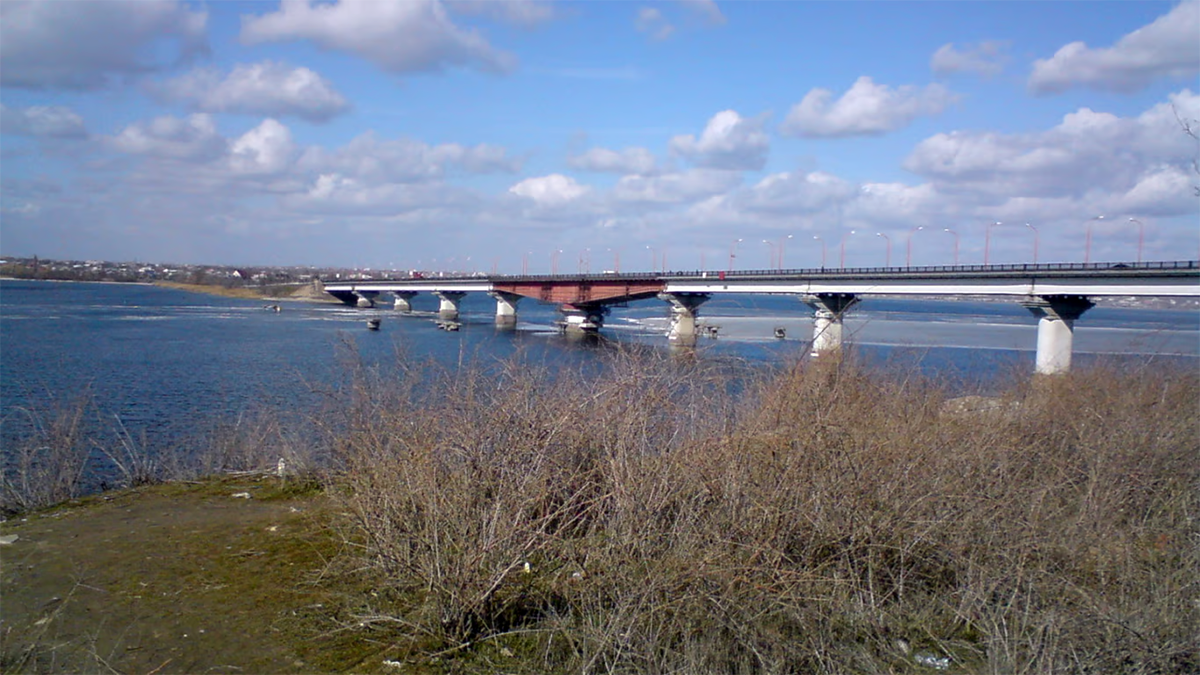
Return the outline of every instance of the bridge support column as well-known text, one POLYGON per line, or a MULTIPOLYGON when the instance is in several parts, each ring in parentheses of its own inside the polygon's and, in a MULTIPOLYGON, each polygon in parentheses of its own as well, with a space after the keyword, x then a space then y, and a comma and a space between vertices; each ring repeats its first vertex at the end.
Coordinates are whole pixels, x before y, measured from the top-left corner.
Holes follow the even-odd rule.
POLYGON ((412 310, 411 300, 418 294, 410 291, 393 291, 394 299, 394 309, 403 312, 411 312, 412 310))
POLYGON ((580 306, 564 304, 558 308, 563 317, 558 324, 561 330, 569 336, 596 335, 601 328, 608 310, 602 306, 580 306))
POLYGON ((377 291, 356 291, 353 292, 357 297, 356 306, 360 308, 371 308, 375 307, 375 300, 381 292, 377 291))
POLYGON ((456 320, 459 315, 459 309, 458 305, 460 301, 466 294, 464 291, 435 291, 435 295, 439 298, 440 301, 438 314, 440 319, 450 321, 456 320))
POLYGON ((815 357, 821 354, 834 352, 840 349, 843 341, 843 315, 859 301, 858 297, 848 293, 819 293, 803 295, 802 301, 814 310, 815 315, 812 348, 811 355, 815 357))
POLYGON ((1071 366, 1074 324, 1075 320, 1094 305, 1089 299, 1083 296, 1034 296, 1028 298, 1021 303, 1039 318, 1037 336, 1036 373, 1048 375, 1068 372, 1071 366))
POLYGON ((670 327, 667 334, 669 341, 674 344, 689 346, 694 345, 697 339, 696 320, 698 313, 698 307, 711 297, 706 293, 664 293, 658 293, 658 298, 671 303, 672 315, 670 327))
POLYGON ((497 327, 504 328, 514 328, 517 322, 517 304, 523 296, 511 293, 500 291, 492 291, 487 294, 495 299, 497 303, 495 322, 497 327))

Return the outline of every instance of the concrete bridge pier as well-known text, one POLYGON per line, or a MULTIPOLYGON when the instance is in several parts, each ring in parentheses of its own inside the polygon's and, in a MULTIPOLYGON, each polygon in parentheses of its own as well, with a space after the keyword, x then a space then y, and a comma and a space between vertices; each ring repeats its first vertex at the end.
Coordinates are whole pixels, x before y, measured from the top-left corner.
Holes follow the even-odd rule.
POLYGON ((356 306, 359 308, 371 308, 375 307, 375 300, 379 295, 381 291, 375 291, 357 290, 353 292, 357 297, 356 306))
POLYGON ((495 323, 498 328, 514 328, 517 322, 517 305, 522 296, 515 294, 502 291, 491 291, 487 294, 495 299, 497 303, 495 323))
POLYGON ((667 335, 669 341, 673 344, 688 346, 695 345, 697 338, 696 321, 699 306, 710 298, 710 294, 704 293, 664 293, 658 294, 658 298, 671 304, 672 314, 671 323, 667 335))
POLYGON ((394 309, 403 312, 412 312, 411 300, 418 294, 416 292, 406 291, 392 291, 394 298, 394 309))
POLYGON ((559 327, 566 335, 576 337, 588 335, 596 335, 603 326, 604 319, 608 312, 608 308, 601 306, 583 306, 564 304, 558 308, 563 317, 558 323, 559 327))
POLYGON ((1031 296, 1021 303, 1039 318, 1037 336, 1036 373, 1048 375, 1068 372, 1071 366, 1074 325, 1075 320, 1094 305, 1086 296, 1058 295, 1056 296, 1031 296))
POLYGON ((840 349, 843 341, 843 316, 852 307, 859 302, 859 298, 851 293, 818 293, 804 295, 801 300, 815 311, 814 329, 811 355, 815 357, 823 353, 835 352, 840 349))
POLYGON ((439 309, 438 313, 439 319, 450 321, 456 320, 459 315, 459 303, 466 293, 462 291, 434 291, 435 295, 439 298, 439 309))

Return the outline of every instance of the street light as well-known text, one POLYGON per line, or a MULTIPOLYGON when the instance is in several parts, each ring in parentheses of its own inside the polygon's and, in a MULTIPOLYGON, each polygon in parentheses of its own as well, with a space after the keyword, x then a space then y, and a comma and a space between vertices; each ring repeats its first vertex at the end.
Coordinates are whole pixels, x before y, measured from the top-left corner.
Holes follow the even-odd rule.
POLYGON ((845 247, 846 238, 857 233, 854 229, 849 232, 844 234, 841 240, 840 247, 840 262, 839 269, 844 269, 845 247))
POLYGON ((1138 251, 1137 261, 1140 265, 1142 261, 1142 257, 1144 237, 1144 224, 1135 218, 1130 217, 1128 221, 1138 224, 1139 228, 1138 251))
POLYGON ((945 227, 943 231, 952 234, 954 237, 954 264, 956 267, 959 263, 959 234, 955 231, 945 227))
POLYGON ((657 270, 657 259, 656 255, 655 250, 652 246, 647 245, 645 248, 651 252, 651 265, 650 269, 652 272, 657 270))
POLYGON ((766 244, 769 248, 770 260, 768 269, 775 269, 776 254, 775 243, 764 239, 762 243, 766 244))
POLYGON ((784 258, 785 246, 786 240, 794 238, 792 237, 794 236, 790 234, 785 237, 781 237, 779 244, 778 261, 779 265, 779 269, 782 270, 784 266, 784 258))
POLYGON ((906 267, 911 267, 912 240, 916 232, 924 229, 924 226, 918 226, 910 230, 906 245, 906 267))
POLYGON ((890 268, 891 250, 891 242, 889 236, 881 232, 876 235, 884 238, 887 244, 886 250, 885 267, 890 268))
POLYGON ((1038 230, 1028 222, 1024 225, 1031 230, 1034 234, 1033 263, 1037 265, 1038 259, 1038 253, 1040 236, 1038 230))
POLYGON ((1004 224, 1000 221, 996 221, 988 224, 985 229, 985 239, 984 262, 984 266, 989 265, 990 236, 991 228, 996 226, 1004 224))
POLYGON ((744 240, 740 238, 732 241, 729 257, 729 261, 728 270, 731 271, 733 270, 734 260, 736 256, 737 245, 744 240))
POLYGON ((1086 233, 1085 254, 1085 264, 1090 264, 1090 253, 1092 237, 1092 228, 1095 222, 1104 220, 1105 216, 1100 215, 1093 218, 1089 219, 1086 233))
POLYGON ((606 250, 614 254, 614 272, 620 273, 620 249, 610 248, 606 250))
POLYGON ((821 242, 821 269, 824 270, 826 263, 826 244, 824 240, 818 235, 814 235, 813 239, 821 242))

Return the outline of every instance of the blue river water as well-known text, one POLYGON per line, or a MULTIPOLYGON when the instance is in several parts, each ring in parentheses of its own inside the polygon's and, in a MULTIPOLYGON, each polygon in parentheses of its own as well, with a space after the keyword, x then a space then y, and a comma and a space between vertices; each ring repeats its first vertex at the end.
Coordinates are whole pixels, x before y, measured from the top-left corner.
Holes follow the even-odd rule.
MULTIPOLYGON (((493 323, 495 303, 484 294, 469 294, 463 301, 461 331, 439 331, 433 319, 437 305, 434 296, 417 296, 411 316, 386 308, 364 310, 333 304, 282 301, 279 313, 264 308, 264 302, 224 298, 145 285, 47 282, 0 280, 0 419, 4 444, 10 444, 21 413, 82 394, 92 397, 102 418, 118 417, 127 430, 153 444, 186 437, 213 419, 238 415, 259 406, 301 409, 319 404, 322 395, 346 370, 347 358, 376 364, 399 358, 436 361, 452 368, 465 361, 493 361, 515 355, 564 367, 595 363, 615 345, 632 344, 666 351, 667 304, 655 299, 612 309, 600 344, 566 339, 555 330, 556 308, 525 299, 520 304, 516 331, 497 331, 493 323), (367 317, 382 317, 382 330, 366 331, 367 317)), ((1032 372, 1037 320, 1017 303, 866 299, 845 322, 856 351, 869 363, 909 362, 928 374, 978 382, 1002 372, 1032 372)), ((811 311, 793 296, 730 296, 714 298, 700 309, 703 322, 719 328, 717 338, 702 338, 695 352, 698 358, 727 359, 771 365, 804 355, 811 332, 811 311), (777 340, 774 329, 783 328, 787 338, 777 340)), ((1200 369, 1200 311, 1097 307, 1076 324, 1076 363, 1082 366, 1095 359, 1169 359, 1200 369)))

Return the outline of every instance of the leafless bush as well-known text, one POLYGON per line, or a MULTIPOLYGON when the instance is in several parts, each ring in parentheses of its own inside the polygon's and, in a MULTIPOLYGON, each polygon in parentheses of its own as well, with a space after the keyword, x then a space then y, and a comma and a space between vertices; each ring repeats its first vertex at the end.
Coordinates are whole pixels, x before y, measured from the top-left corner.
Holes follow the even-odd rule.
POLYGON ((710 366, 622 356, 596 375, 555 372, 520 362, 451 372, 421 367, 359 379, 336 446, 346 507, 367 544, 366 557, 392 592, 366 612, 406 627, 415 652, 451 651, 464 659, 480 641, 505 641, 544 669, 583 672, 904 672, 944 666, 977 672, 1188 672, 1200 667, 1194 594, 1200 567, 1197 509, 1200 380, 1195 373, 1162 370, 1122 373, 1099 369, 1017 387, 989 410, 949 415, 940 388, 922 377, 886 377, 837 360, 797 365, 756 382, 731 381, 710 366))
POLYGON ((20 433, 5 433, 5 438, 16 438, 12 447, 6 448, 0 460, 0 509, 9 512, 22 511, 47 506, 77 497, 83 491, 85 475, 88 469, 90 444, 86 428, 86 420, 92 407, 90 396, 83 393, 67 401, 59 401, 42 411, 24 409, 8 411, 4 421, 4 427, 21 426, 20 433))

